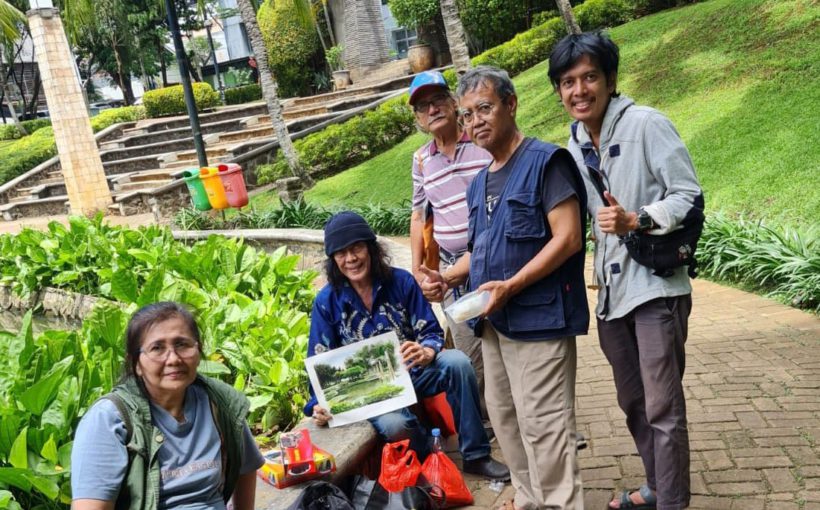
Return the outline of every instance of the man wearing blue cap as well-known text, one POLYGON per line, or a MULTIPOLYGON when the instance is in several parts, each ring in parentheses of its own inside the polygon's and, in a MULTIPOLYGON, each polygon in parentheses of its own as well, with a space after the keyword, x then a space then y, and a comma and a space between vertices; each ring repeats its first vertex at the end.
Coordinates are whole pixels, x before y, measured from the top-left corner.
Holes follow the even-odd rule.
MULTIPOLYGON (((442 74, 435 71, 428 71, 417 75, 411 84, 409 103, 413 107, 418 128, 434 138, 415 152, 412 167, 413 189, 413 208, 411 220, 412 271, 420 285, 426 277, 424 263, 424 226, 431 214, 433 219, 433 239, 438 246, 441 271, 446 271, 467 251, 468 211, 466 201, 466 190, 475 175, 492 161, 490 154, 472 143, 458 121, 457 105, 442 74)), ((448 319, 447 330, 456 348, 468 355, 476 372, 481 396, 482 417, 487 420, 486 407, 484 401, 484 374, 480 340, 465 323, 454 323, 448 319)), ((449 290, 442 305, 447 306, 465 292, 461 286, 449 290)))

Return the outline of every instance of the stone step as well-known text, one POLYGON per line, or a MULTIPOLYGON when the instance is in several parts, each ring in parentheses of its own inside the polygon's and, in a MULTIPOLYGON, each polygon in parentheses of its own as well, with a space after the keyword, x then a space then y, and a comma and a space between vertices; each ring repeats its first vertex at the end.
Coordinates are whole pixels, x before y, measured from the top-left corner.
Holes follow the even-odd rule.
POLYGON ((103 162, 118 161, 120 160, 160 154, 171 152, 191 150, 194 146, 194 142, 192 137, 175 140, 158 142, 144 145, 121 148, 100 152, 100 157, 103 162))
POLYGON ((243 141, 249 140, 260 137, 274 137, 274 128, 268 124, 268 127, 262 127, 254 129, 251 129, 218 135, 218 142, 221 143, 243 141))
POLYGON ((126 192, 148 190, 157 188, 172 181, 169 177, 168 179, 144 180, 130 182, 116 183, 114 186, 114 191, 119 192, 126 192))
MULTIPOLYGON (((267 105, 263 102, 257 102, 235 107, 224 107, 210 112, 200 113, 198 117, 201 125, 215 122, 245 118, 250 116, 262 114, 267 112, 267 105)), ((162 119, 152 119, 140 121, 135 127, 123 132, 125 136, 137 134, 151 133, 187 127, 191 124, 188 115, 181 115, 162 119)))
MULTIPOLYGON (((132 147, 161 142, 192 138, 192 132, 189 124, 178 128, 148 133, 138 134, 133 134, 126 136, 115 142, 119 146, 114 148, 132 147)), ((200 127, 203 135, 241 130, 244 126, 243 122, 252 116, 249 116, 241 118, 201 124, 200 127)))
POLYGON ((114 161, 104 162, 103 167, 106 175, 114 175, 145 170, 155 169, 160 167, 160 155, 150 155, 124 159, 114 161))
POLYGON ((0 213, 5 221, 11 221, 23 217, 46 216, 60 215, 68 213, 68 197, 64 195, 39 199, 29 200, 18 202, 11 202, 7 204, 0 205, 0 213))

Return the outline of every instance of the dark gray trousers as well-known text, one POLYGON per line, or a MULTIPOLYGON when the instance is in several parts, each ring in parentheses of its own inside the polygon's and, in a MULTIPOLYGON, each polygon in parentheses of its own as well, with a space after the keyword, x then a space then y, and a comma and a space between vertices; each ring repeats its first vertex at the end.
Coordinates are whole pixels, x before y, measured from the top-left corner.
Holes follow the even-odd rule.
POLYGON ((648 486, 657 492, 658 510, 678 510, 688 507, 690 496, 690 458, 685 399, 682 384, 685 366, 685 344, 691 307, 691 295, 655 299, 639 306, 623 318, 606 321, 597 319, 600 346, 612 367, 619 405, 626 415, 626 422, 644 464, 648 486))

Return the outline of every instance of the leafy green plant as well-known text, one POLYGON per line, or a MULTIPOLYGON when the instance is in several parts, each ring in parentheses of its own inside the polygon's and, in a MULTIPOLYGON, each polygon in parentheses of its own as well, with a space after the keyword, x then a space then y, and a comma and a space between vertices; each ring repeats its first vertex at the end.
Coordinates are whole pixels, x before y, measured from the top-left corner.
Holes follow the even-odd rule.
MULTIPOLYGON (((321 229, 332 214, 341 208, 327 209, 302 200, 284 203, 278 208, 260 211, 254 210, 240 212, 226 221, 210 217, 203 213, 192 208, 182 210, 174 217, 174 224, 179 228, 185 230, 219 230, 281 228, 298 228, 321 229)), ((371 226, 375 232, 381 235, 405 235, 409 234, 410 206, 408 202, 398 206, 386 206, 375 204, 368 204, 362 207, 352 209, 360 214, 371 226)))
POLYGON ((816 313, 820 312, 820 232, 814 227, 802 231, 792 227, 773 227, 761 221, 732 220, 723 215, 713 215, 708 218, 698 249, 699 269, 705 276, 727 281, 753 285, 758 289, 783 298, 793 306, 810 309, 816 313))
POLYGON ((225 90, 225 101, 227 105, 241 104, 262 99, 262 93, 261 86, 257 84, 251 84, 249 85, 229 88, 225 90))
MULTIPOLYGON (((9 140, 21 138, 23 136, 15 124, 0 124, 0 140, 9 140)), ((41 128, 52 125, 50 119, 37 118, 39 119, 34 119, 23 121, 21 123, 23 127, 29 135, 41 128)))
MULTIPOLYGON (((183 90, 181 85, 173 86, 147 91, 143 96, 143 103, 148 117, 152 118, 180 114, 185 112, 186 108, 183 90)), ((201 82, 192 84, 195 103, 198 111, 200 111, 217 106, 220 102, 219 94, 207 83, 201 82)))
MULTIPOLYGON (((411 133, 414 128, 414 117, 412 111, 407 104, 407 97, 403 96, 385 102, 376 109, 355 117, 342 124, 332 125, 323 130, 296 141, 294 144, 303 164, 311 170, 313 176, 323 176, 335 174, 371 157, 391 147, 411 133)), ((263 166, 257 171, 260 184, 268 183, 290 174, 289 167, 280 152, 272 165, 263 166)))
POLYGON ((298 13, 298 9, 294 2, 284 2, 268 0, 259 6, 257 18, 268 52, 269 63, 279 86, 279 92, 282 97, 290 97, 309 93, 313 68, 313 58, 319 48, 318 36, 314 27, 309 23, 305 23, 298 13))
POLYGON ((325 58, 328 65, 332 71, 336 71, 344 69, 344 63, 342 59, 344 47, 340 45, 336 45, 329 48, 325 53, 325 58))

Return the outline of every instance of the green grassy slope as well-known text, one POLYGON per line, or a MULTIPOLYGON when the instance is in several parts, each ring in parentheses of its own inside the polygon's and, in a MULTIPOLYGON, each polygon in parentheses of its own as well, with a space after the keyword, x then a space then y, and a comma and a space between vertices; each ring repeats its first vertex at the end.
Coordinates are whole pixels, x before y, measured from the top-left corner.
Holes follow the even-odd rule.
MULTIPOLYGON (((639 102, 660 109, 673 120, 692 153, 706 196, 708 209, 803 224, 814 224, 820 216, 820 160, 815 153, 820 141, 820 86, 820 7, 815 0, 713 0, 659 13, 613 29, 610 36, 620 45, 622 61, 618 90, 639 102)), ((426 138, 416 133, 391 150, 337 176, 322 181, 306 194, 308 199, 325 205, 336 204, 356 205, 367 203, 397 204, 411 196, 410 168, 412 153, 426 138)), ((521 104, 518 121, 525 134, 566 145, 569 121, 547 81, 546 63, 542 63, 515 78, 521 104)))

